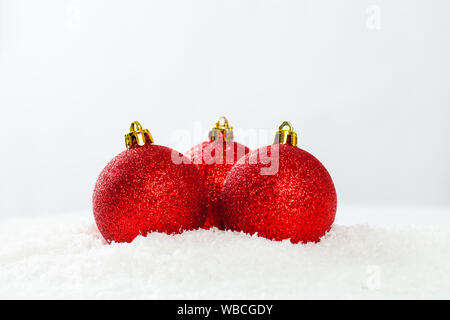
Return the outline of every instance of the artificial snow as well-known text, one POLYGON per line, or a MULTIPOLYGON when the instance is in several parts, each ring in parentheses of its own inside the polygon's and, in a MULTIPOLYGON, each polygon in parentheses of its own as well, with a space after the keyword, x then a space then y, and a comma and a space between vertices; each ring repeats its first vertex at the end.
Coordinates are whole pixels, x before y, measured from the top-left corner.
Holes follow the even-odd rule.
POLYGON ((383 226, 374 224, 340 225, 339 218, 332 230, 317 244, 292 244, 288 241, 278 242, 234 232, 214 230, 198 230, 172 236, 156 233, 137 238, 131 243, 106 244, 97 230, 91 212, 77 215, 60 215, 49 217, 0 220, 0 299, 36 299, 142 299, 214 299, 218 298, 249 299, 300 299, 327 298, 348 299, 433 298, 450 299, 450 227, 444 223, 439 226, 383 226))

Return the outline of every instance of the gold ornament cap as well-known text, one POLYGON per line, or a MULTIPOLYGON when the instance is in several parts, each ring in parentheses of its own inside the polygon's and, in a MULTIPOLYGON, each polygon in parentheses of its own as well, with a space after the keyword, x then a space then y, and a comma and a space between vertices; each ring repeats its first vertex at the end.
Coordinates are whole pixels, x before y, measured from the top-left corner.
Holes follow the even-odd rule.
POLYGON ((146 144, 147 143, 151 144, 154 142, 152 137, 148 129, 143 129, 141 125, 138 121, 135 121, 131 123, 130 128, 130 132, 127 134, 125 134, 125 141, 127 149, 129 149, 136 145, 138 146, 142 146, 146 144))
POLYGON ((284 121, 279 127, 278 131, 275 133, 274 144, 286 144, 288 145, 297 146, 297 136, 296 132, 293 131, 293 127, 292 126, 288 121, 284 121), (282 129, 287 126, 289 128, 287 129, 282 129))
POLYGON ((215 124, 214 126, 209 133, 209 139, 212 141, 220 140, 221 139, 225 142, 234 140, 233 139, 233 127, 229 126, 228 120, 225 116, 221 116, 215 124), (223 126, 221 123, 222 119, 223 121, 223 126))

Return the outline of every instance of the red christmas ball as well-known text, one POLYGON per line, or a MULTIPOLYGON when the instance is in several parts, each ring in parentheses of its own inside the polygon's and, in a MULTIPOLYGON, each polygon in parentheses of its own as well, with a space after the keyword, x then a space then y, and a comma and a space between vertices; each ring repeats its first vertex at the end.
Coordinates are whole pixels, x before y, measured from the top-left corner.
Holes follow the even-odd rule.
POLYGON ((332 179, 324 166, 312 155, 296 146, 296 135, 292 130, 289 123, 283 123, 276 137, 276 144, 253 151, 238 161, 228 175, 224 184, 222 196, 224 209, 224 219, 225 227, 237 231, 243 231, 250 234, 256 234, 274 240, 290 239, 293 243, 318 242, 323 235, 330 229, 335 217, 337 204, 336 192, 332 179), (281 130, 285 124, 290 126, 289 131, 281 130))
POLYGON ((210 140, 197 145, 189 150, 185 154, 198 168, 204 180, 207 194, 208 195, 206 220, 203 227, 206 229, 213 227, 224 229, 223 216, 223 210, 221 198, 222 187, 226 177, 229 172, 238 159, 242 157, 251 150, 243 145, 233 141, 232 131, 232 127, 229 127, 226 117, 221 117, 209 134, 210 140), (221 119, 224 119, 224 125, 220 124, 221 119))
POLYGON ((93 206, 94 216, 99 230, 104 238, 109 242, 130 242, 138 235, 146 235, 151 232, 180 233, 184 230, 190 230, 199 228, 204 224, 205 218, 206 195, 202 179, 197 168, 193 165, 181 154, 167 147, 152 144, 152 139, 147 129, 143 130, 139 123, 135 122, 132 126, 130 134, 126 136, 128 148, 110 161, 100 174, 96 183, 93 195, 93 206), (176 164, 172 160, 173 152, 182 160, 180 164, 176 164))

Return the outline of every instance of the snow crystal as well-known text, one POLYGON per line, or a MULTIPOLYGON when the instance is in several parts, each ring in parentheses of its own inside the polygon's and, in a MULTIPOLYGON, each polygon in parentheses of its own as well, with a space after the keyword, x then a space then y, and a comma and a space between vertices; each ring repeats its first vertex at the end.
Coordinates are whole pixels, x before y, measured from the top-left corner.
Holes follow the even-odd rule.
POLYGON ((254 236, 218 230, 199 230, 171 236, 155 233, 145 237, 138 237, 132 244, 122 243, 105 244, 89 212, 77 215, 61 215, 52 217, 0 220, 0 298, 65 299, 81 298, 94 299, 115 298, 136 299, 216 299, 220 298, 251 299, 373 298, 450 298, 450 231, 448 226, 417 226, 387 227, 364 224, 356 225, 337 225, 317 244, 292 244, 288 241, 276 242, 254 236))

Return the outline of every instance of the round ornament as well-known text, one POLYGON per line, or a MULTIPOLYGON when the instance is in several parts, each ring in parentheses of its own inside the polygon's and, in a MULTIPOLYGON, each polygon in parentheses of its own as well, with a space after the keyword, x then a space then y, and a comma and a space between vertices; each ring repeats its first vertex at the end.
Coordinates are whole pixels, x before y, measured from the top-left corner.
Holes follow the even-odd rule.
POLYGON ((173 153, 183 159, 183 155, 169 148, 154 144, 149 131, 145 129, 136 121, 131 124, 130 133, 125 135, 127 149, 110 161, 100 174, 95 186, 93 196, 93 212, 99 230, 104 238, 109 242, 130 242, 138 235, 146 235, 151 232, 180 233, 184 230, 191 230, 203 226, 205 218, 206 195, 202 179, 197 168, 186 158, 179 164, 175 164, 172 160, 173 153))
POLYGON ((228 175, 224 184, 222 196, 223 200, 225 227, 233 230, 261 236, 274 240, 290 239, 293 243, 304 242, 318 242, 323 235, 330 229, 335 217, 337 205, 337 198, 333 181, 325 167, 311 154, 297 147, 297 135, 288 122, 283 122, 276 134, 274 144, 252 151, 237 162, 228 175))
POLYGON ((228 120, 224 117, 220 117, 209 133, 209 140, 197 145, 192 148, 185 154, 198 168, 205 182, 205 186, 208 195, 206 220, 203 228, 208 229, 212 227, 216 227, 220 229, 224 229, 223 218, 223 210, 221 198, 220 199, 223 184, 228 173, 236 162, 251 150, 243 145, 233 141, 233 128, 229 125, 228 120))

